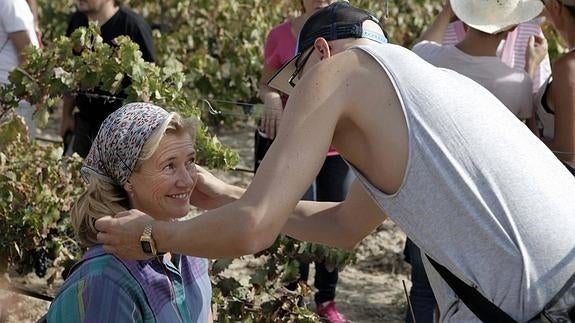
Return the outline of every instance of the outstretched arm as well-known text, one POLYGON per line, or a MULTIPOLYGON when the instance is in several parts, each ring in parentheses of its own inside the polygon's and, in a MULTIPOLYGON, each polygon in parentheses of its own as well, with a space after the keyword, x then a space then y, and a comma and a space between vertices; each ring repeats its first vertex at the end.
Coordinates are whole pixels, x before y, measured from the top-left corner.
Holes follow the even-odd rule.
MULTIPOLYGON (((350 98, 344 95, 347 90, 346 75, 342 75, 344 68, 330 68, 329 60, 320 66, 322 71, 303 78, 298 84, 289 100, 279 132, 251 184, 239 200, 227 204, 189 220, 180 222, 168 222, 156 221, 153 226, 153 236, 160 251, 168 251, 208 258, 230 257, 253 253, 262 250, 272 244, 300 199, 321 168, 330 145, 336 125, 344 107, 350 105, 350 98), (325 82, 326 78, 333 81, 325 82)), ((150 218, 137 212, 131 212, 128 216, 116 218, 104 217, 96 222, 99 242, 104 244, 105 249, 125 258, 140 259, 147 258, 139 246, 139 238, 150 218)))
POLYGON ((300 201, 293 215, 288 220, 282 232, 296 239, 315 242, 336 247, 351 249, 387 218, 374 201, 357 180, 352 185, 345 201, 341 203, 300 201))
MULTIPOLYGON (((343 248, 351 248, 370 232, 387 217, 379 208, 372 199, 356 180, 351 187, 349 194, 343 203, 325 202, 299 201, 296 207, 283 228, 282 232, 300 240, 310 241, 343 248), (356 217, 361 214, 361 218, 356 217)), ((223 182, 204 169, 198 166, 198 179, 195 190, 192 195, 191 204, 206 209, 219 207, 239 199, 246 190, 223 182)))

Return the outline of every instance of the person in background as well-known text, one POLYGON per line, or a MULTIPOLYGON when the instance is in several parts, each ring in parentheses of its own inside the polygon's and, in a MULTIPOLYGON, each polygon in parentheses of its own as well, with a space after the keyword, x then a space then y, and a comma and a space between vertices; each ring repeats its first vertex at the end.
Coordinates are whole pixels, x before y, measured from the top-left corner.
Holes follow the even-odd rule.
MULTIPOLYGON (((507 36, 500 45, 497 51, 497 56, 507 65, 516 69, 526 70, 526 52, 530 41, 533 37, 544 38, 540 25, 545 18, 541 16, 532 20, 518 24, 514 30, 507 32, 507 36)), ((455 45, 461 41, 465 36, 468 27, 460 20, 455 17, 455 21, 451 22, 448 26, 445 32, 441 43, 444 45, 455 45)), ((545 82, 551 73, 551 69, 549 55, 546 54, 531 76, 533 87, 533 93, 538 92, 540 88, 545 82)))
MULTIPOLYGON (((446 2, 442 10, 435 20, 422 34, 419 42, 415 44, 412 50, 422 58, 436 66, 451 69, 474 80, 492 93, 515 115, 522 121, 532 117, 532 82, 530 77, 525 71, 508 66, 497 55, 501 42, 522 23, 533 18, 530 14, 522 17, 517 16, 518 11, 513 12, 505 11, 506 7, 512 7, 513 1, 502 0, 498 2, 489 2, 473 0, 452 0, 446 2), (454 45, 445 45, 441 43, 448 26, 456 18, 468 27, 463 39, 454 45)), ((410 300, 414 316, 413 319, 410 308, 406 312, 406 322, 433 322, 436 301, 424 267, 419 248, 407 237, 404 253, 411 266, 411 279, 410 300)))
POLYGON ((532 82, 530 77, 524 70, 510 67, 501 61, 497 54, 498 47, 503 40, 507 38, 508 33, 514 30, 520 21, 532 19, 531 15, 520 17, 513 16, 514 12, 510 13, 507 7, 512 6, 513 0, 488 1, 466 0, 452 0, 446 2, 443 9, 434 22, 422 34, 419 42, 414 45, 412 50, 425 60, 436 66, 451 69, 472 79, 494 94, 507 108, 521 120, 526 120, 532 116, 532 82), (463 40, 454 45, 441 45, 442 38, 449 23, 455 16, 469 27, 463 40))
MULTIPOLYGON (((105 43, 114 46, 113 41, 116 37, 123 35, 128 36, 133 41, 139 45, 144 61, 154 62, 154 49, 152 33, 151 29, 141 16, 126 7, 117 5, 115 0, 76 0, 77 11, 73 14, 69 23, 66 35, 70 36, 74 30, 80 27, 87 27, 90 21, 96 21, 100 26, 101 35, 105 43)), ((93 140, 104 119, 110 114, 122 106, 123 94, 116 95, 115 99, 110 93, 96 89, 93 93, 81 93, 76 95, 68 94, 64 96, 60 134, 67 143, 68 137, 73 134, 69 151, 64 153, 68 154, 75 152, 84 157, 88 154, 93 140), (78 112, 74 114, 74 107, 78 107, 78 112)), ((126 76, 121 84, 123 88, 129 86, 130 81, 126 76)))
MULTIPOLYGON (((34 17, 30 8, 26 1, 18 0, 2 0, 0 3, 0 85, 9 83, 8 75, 15 68, 25 62, 25 58, 24 54, 26 46, 39 46, 35 31, 35 26, 34 17)), ((25 101, 20 101, 19 106, 16 110, 17 114, 23 118, 27 126, 29 139, 34 139, 36 130, 35 122, 33 116, 35 109, 31 104, 25 101)))
MULTIPOLYGON (((575 0, 545 0, 545 4, 547 15, 554 28, 567 46, 568 52, 559 57, 552 65, 552 75, 546 79, 544 84, 534 98, 536 126, 534 131, 565 165, 570 172, 575 176, 575 0)), ((534 74, 538 66, 547 52, 547 41, 543 38, 538 38, 531 42, 527 57, 527 69, 530 74, 534 74)))
MULTIPOLYGON (((267 82, 283 65, 293 57, 296 52, 296 39, 307 18, 319 9, 327 6, 334 1, 322 0, 301 0, 302 14, 286 21, 272 28, 267 37, 264 48, 264 67, 260 81, 259 96, 265 105, 259 128, 255 133, 255 166, 256 172, 277 133, 288 96, 281 92, 268 86, 267 82)), ((345 197, 350 181, 350 175, 348 166, 335 149, 330 148, 325 161, 313 184, 303 196, 303 200, 332 201, 342 201, 345 197)), ((346 322, 345 316, 337 310, 335 300, 336 290, 339 272, 337 268, 328 268, 324 262, 315 262, 314 286, 318 289, 314 296, 317 313, 328 322, 335 323, 346 322)), ((307 282, 310 268, 309 263, 301 263, 299 271, 300 275, 299 281, 307 282)), ((294 290, 298 283, 294 282, 287 287, 294 290)))
MULTIPOLYGON (((174 221, 188 214, 190 197, 197 179, 194 142, 196 128, 194 119, 185 119, 180 116, 148 103, 130 103, 114 112, 104 121, 80 172, 89 184, 70 212, 75 232, 82 245, 89 248, 79 263, 74 266, 50 307, 47 317, 48 322, 211 322, 211 284, 208 274, 209 260, 171 253, 167 253, 142 261, 123 260, 104 252, 102 246, 97 243, 94 221, 101 216, 135 207, 150 214, 157 220, 174 221)), ((156 251, 153 242, 143 237, 141 242, 151 253, 156 251)))

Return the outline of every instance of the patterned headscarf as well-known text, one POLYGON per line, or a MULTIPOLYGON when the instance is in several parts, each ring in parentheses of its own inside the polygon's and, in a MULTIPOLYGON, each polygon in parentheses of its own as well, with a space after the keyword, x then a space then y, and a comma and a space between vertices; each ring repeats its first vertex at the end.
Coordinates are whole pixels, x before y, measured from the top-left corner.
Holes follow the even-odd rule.
POLYGON ((170 115, 166 110, 149 103, 131 103, 125 105, 108 116, 101 126, 81 169, 82 176, 88 183, 90 176, 95 176, 107 182, 118 185, 123 185, 131 175, 135 167, 142 148, 155 129, 163 123, 170 115))

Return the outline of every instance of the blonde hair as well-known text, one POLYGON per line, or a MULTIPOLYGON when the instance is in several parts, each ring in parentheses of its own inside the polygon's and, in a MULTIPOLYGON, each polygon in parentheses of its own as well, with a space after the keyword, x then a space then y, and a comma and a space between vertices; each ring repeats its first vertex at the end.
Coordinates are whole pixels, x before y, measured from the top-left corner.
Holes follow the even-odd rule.
MULTIPOLYGON (((97 244, 97 231, 94 225, 96 219, 106 216, 114 216, 119 212, 128 210, 130 206, 128 195, 122 186, 118 184, 113 184, 105 181, 96 176, 91 176, 85 191, 81 195, 70 211, 72 223, 75 233, 81 245, 85 247, 90 247, 97 244)), ((176 113, 171 113, 169 117, 156 129, 155 129, 142 148, 133 172, 138 170, 144 160, 149 159, 157 149, 162 139, 166 134, 188 135, 194 143, 197 126, 197 119, 193 118, 184 118, 176 113)))

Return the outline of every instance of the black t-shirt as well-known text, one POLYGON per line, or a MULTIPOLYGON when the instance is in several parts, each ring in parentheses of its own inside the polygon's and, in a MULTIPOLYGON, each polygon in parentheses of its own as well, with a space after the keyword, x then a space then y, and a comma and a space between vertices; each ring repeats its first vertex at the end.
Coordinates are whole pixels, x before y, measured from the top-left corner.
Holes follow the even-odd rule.
MULTIPOLYGON (((154 62, 155 58, 153 40, 151 29, 142 17, 125 7, 120 7, 118 11, 105 23, 100 28, 103 41, 111 46, 115 46, 111 41, 121 35, 129 36, 131 40, 138 44, 144 60, 150 62, 154 62)), ((111 113, 121 107, 122 103, 122 99, 97 98, 93 96, 78 94, 76 97, 76 104, 80 110, 80 115, 98 126, 111 113)), ((69 37, 78 27, 88 27, 89 23, 87 16, 82 13, 77 11, 71 17, 66 33, 69 37)), ((99 90, 96 90, 90 93, 110 96, 110 93, 99 90)), ((131 83, 126 77, 122 84, 124 88, 131 83)), ((116 97, 123 97, 123 94, 117 94, 116 97)))

